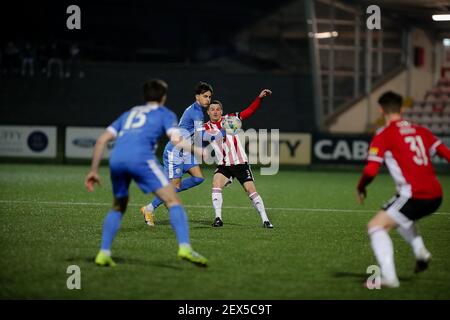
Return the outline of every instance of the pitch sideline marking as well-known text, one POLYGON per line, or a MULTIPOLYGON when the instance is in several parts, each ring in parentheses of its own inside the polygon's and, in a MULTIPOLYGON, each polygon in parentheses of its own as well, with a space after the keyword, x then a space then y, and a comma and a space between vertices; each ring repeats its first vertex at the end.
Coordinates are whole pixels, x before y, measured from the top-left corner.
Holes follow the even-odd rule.
MULTIPOLYGON (((86 206, 109 206, 111 203, 100 203, 78 202, 51 201, 42 201, 20 200, 0 200, 0 203, 29 203, 47 205, 63 205, 86 206)), ((347 213, 356 212, 374 212, 379 209, 342 209, 320 208, 307 208, 293 207, 289 208, 277 207, 268 207, 265 209, 270 210, 297 211, 327 212, 349 212, 347 213)), ((212 209, 212 206, 202 205, 184 205, 184 207, 189 208, 205 208, 212 209)), ((252 207, 236 206, 224 206, 221 208, 228 209, 243 209, 248 210, 252 207)), ((437 212, 433 214, 450 215, 450 212, 437 212)), ((136 207, 140 207, 142 205, 134 204, 129 204, 128 206, 136 207)))

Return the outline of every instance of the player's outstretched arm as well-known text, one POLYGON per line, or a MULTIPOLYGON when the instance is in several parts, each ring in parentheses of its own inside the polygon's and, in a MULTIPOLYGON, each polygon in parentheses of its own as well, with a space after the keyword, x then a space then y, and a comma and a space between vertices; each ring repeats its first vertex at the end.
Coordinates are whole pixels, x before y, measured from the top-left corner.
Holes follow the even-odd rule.
POLYGON ((357 186, 357 201, 361 204, 362 204, 367 196, 367 192, 366 188, 374 179, 378 173, 379 167, 380 167, 380 163, 372 161, 369 161, 365 168, 357 186))
POLYGON ((450 150, 447 146, 442 143, 436 148, 436 152, 440 157, 446 159, 449 163, 450 161, 450 150))
POLYGON ((91 165, 90 172, 86 175, 85 180, 85 185, 88 191, 91 192, 94 190, 94 184, 96 183, 100 186, 100 178, 98 174, 98 169, 105 147, 107 143, 115 138, 115 134, 107 130, 97 139, 94 149, 91 165))
POLYGON ((184 139, 181 135, 179 130, 170 130, 170 132, 168 135, 172 144, 178 148, 176 149, 178 149, 193 153, 199 157, 203 157, 203 149, 200 147, 195 146, 189 141, 184 139))
POLYGON ((266 97, 271 95, 272 91, 268 89, 263 89, 258 96, 252 103, 250 106, 249 106, 239 114, 241 120, 244 120, 252 116, 260 106, 261 104, 261 100, 266 97))

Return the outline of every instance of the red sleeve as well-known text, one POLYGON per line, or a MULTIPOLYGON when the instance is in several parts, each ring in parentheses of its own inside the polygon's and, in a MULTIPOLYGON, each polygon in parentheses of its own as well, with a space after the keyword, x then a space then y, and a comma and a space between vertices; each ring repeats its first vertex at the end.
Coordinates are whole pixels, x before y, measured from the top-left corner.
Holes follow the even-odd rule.
POLYGON ((251 105, 241 112, 239 114, 241 120, 244 120, 252 116, 260 106, 261 102, 261 98, 257 97, 252 103, 251 105))
POLYGON ((364 190, 367 185, 370 184, 378 173, 381 163, 372 161, 369 161, 365 168, 364 169, 363 173, 359 181, 357 186, 357 190, 360 191, 364 190))
POLYGON ((378 173, 380 167, 383 162, 386 149, 383 132, 376 135, 372 141, 369 148, 368 159, 367 157, 368 162, 359 181, 357 186, 357 190, 360 191, 364 190, 367 185, 370 184, 378 173))
POLYGON ((446 159, 449 163, 450 161, 450 150, 447 146, 442 143, 441 143, 437 146, 436 151, 436 153, 442 158, 446 159))
POLYGON ((377 162, 381 164, 384 160, 384 155, 386 151, 385 135, 384 131, 379 134, 376 135, 373 139, 370 145, 367 160, 377 162))
POLYGON ((430 146, 429 149, 429 153, 432 158, 435 154, 436 154, 450 162, 450 149, 445 145, 437 137, 433 135, 431 131, 427 130, 426 131, 428 135, 428 141, 430 146))

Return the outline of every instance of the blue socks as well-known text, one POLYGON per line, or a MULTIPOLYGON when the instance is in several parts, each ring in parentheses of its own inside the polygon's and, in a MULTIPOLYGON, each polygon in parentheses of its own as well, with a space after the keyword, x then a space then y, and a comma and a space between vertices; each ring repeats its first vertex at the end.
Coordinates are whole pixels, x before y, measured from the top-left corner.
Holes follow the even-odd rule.
POLYGON ((204 178, 196 177, 192 177, 182 180, 180 187, 181 188, 177 191, 180 192, 189 189, 196 186, 200 184, 204 181, 204 178))
POLYGON ((176 205, 169 208, 169 215, 171 224, 176 234, 177 239, 179 244, 190 244, 189 234, 189 230, 187 217, 183 207, 180 205, 176 205))
POLYGON ((110 250, 113 240, 117 233, 120 227, 122 217, 122 213, 118 211, 112 210, 106 215, 103 226, 103 229, 101 247, 102 250, 110 250))
MULTIPOLYGON (((179 244, 190 244, 189 234, 189 230, 187 217, 183 207, 180 205, 176 205, 169 208, 170 222, 176 234, 177 239, 179 244)), ((111 250, 112 243, 117 233, 120 228, 121 221, 123 216, 121 212, 112 210, 106 215, 104 222, 102 235, 101 250, 111 250)))
MULTIPOLYGON (((176 189, 177 193, 191 188, 196 186, 200 184, 204 181, 204 178, 196 177, 192 177, 182 180, 182 181, 179 189, 176 189)), ((163 202, 162 200, 157 197, 154 197, 156 198, 152 201, 152 205, 154 209, 155 209, 160 206, 163 202)))
MULTIPOLYGON (((156 196, 152 202, 151 203, 154 209, 155 209, 160 206, 163 202, 160 198, 156 196)), ((176 189, 177 192, 180 190, 176 189)))
MULTIPOLYGON (((169 208, 169 213, 171 225, 175 232, 179 244, 188 244, 190 243, 188 222, 186 214, 183 207, 180 205, 176 205, 169 208)), ((111 249, 112 243, 117 233, 120 228, 121 221, 123 216, 121 212, 113 210, 111 210, 106 216, 104 221, 101 246, 101 250, 110 251, 111 249)))

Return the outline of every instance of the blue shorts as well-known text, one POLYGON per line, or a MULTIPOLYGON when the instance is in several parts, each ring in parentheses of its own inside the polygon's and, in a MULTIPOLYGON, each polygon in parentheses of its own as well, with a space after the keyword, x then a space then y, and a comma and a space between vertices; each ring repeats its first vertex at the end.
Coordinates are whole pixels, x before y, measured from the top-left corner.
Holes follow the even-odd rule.
POLYGON ((188 152, 183 152, 175 148, 172 143, 168 142, 165 148, 163 156, 164 170, 169 179, 173 179, 180 178, 191 168, 199 165, 198 161, 192 153, 188 152))
POLYGON ((116 198, 128 197, 128 190, 131 180, 134 180, 140 189, 146 194, 157 190, 169 184, 169 182, 158 161, 154 159, 149 159, 151 160, 136 163, 110 162, 110 174, 112 183, 113 193, 116 198))

